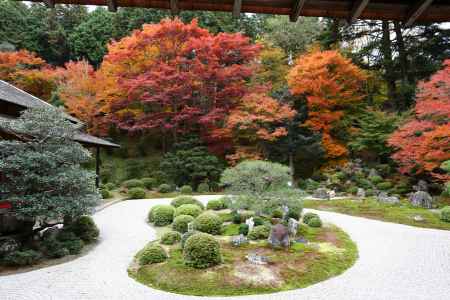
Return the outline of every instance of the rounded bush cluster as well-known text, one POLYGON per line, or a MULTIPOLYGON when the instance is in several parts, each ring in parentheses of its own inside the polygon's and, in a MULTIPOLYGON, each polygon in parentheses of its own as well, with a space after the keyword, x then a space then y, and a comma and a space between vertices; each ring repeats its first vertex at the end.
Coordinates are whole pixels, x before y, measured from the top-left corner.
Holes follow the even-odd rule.
POLYGON ((194 221, 194 217, 193 217, 189 215, 180 215, 174 218, 172 225, 172 229, 178 232, 183 233, 187 232, 188 228, 188 224, 194 221))
POLYGON ((142 178, 141 180, 143 184, 143 185, 145 188, 150 190, 151 189, 156 186, 156 180, 153 178, 142 178))
POLYGON ((391 188, 392 188, 392 183, 390 182, 381 182, 377 184, 377 188, 381 190, 387 190, 391 188))
POLYGON ((205 212, 198 216, 194 221, 194 228, 199 231, 211 234, 220 234, 221 230, 222 223, 223 223, 221 219, 217 214, 210 212, 205 212))
POLYGON ((313 218, 319 218, 319 216, 318 215, 314 213, 308 212, 309 213, 305 213, 303 217, 303 223, 308 224, 309 220, 313 218))
POLYGON ((81 239, 85 242, 91 242, 95 240, 96 240, 99 235, 99 230, 91 216, 81 216, 70 226, 72 231, 81 239))
POLYGON ((144 189, 139 187, 134 187, 136 188, 132 188, 128 191, 128 195, 129 199, 141 199, 145 198, 146 194, 144 189))
POLYGON ((187 185, 183 185, 180 189, 181 194, 192 194, 193 191, 191 186, 187 185))
POLYGON ((314 217, 310 219, 307 224, 309 225, 307 226, 314 227, 320 227, 322 226, 322 222, 320 218, 318 217, 314 217))
POLYGON ((102 188, 100 191, 101 193, 102 199, 108 199, 112 197, 112 196, 111 192, 107 189, 106 188, 102 188))
POLYGON ((184 249, 186 242, 188 239, 189 238, 195 234, 199 233, 196 231, 189 231, 191 232, 187 232, 183 234, 182 233, 181 242, 181 248, 184 249))
POLYGON ((225 207, 224 203, 222 199, 212 199, 214 200, 210 200, 207 204, 207 209, 214 210, 221 210, 225 208, 225 207))
POLYGON ((172 245, 180 241, 181 239, 181 235, 179 232, 173 231, 169 231, 162 235, 161 240, 161 244, 168 245, 172 245))
POLYGON ((375 175, 374 176, 370 176, 369 179, 373 184, 377 184, 383 181, 383 178, 381 176, 375 175))
POLYGON ((184 204, 179 207, 176 210, 175 216, 184 215, 189 215, 194 217, 195 218, 201 214, 202 213, 202 209, 197 205, 193 204, 184 204))
POLYGON ((12 252, 8 254, 3 258, 3 262, 7 265, 14 266, 23 266, 32 265, 36 263, 42 258, 42 254, 36 251, 32 250, 26 250, 24 251, 18 251, 12 252))
POLYGON ((269 237, 270 233, 270 228, 269 226, 261 225, 259 226, 255 226, 248 234, 248 238, 252 240, 266 239, 269 237))
POLYGON ((144 249, 139 258, 139 264, 142 265, 157 263, 165 261, 167 259, 167 255, 165 251, 161 246, 154 244, 152 244, 144 249))
POLYGON ((131 179, 131 180, 124 181, 122 185, 127 188, 129 189, 138 187, 143 188, 144 186, 143 182, 141 180, 135 179, 131 179))
POLYGON ((239 227, 239 234, 248 235, 249 227, 247 224, 240 224, 239 227))
POLYGON ((219 242, 212 236, 208 234, 204 233, 196 233, 187 239, 183 251, 183 257, 186 264, 187 265, 192 267, 201 269, 210 267, 221 263, 221 259, 220 246, 219 242))
POLYGON ((171 205, 177 208, 185 204, 193 204, 199 206, 202 210, 204 209, 204 205, 198 200, 190 196, 178 196, 171 201, 171 205))
POLYGON ((281 209, 277 209, 272 212, 272 217, 275 218, 282 218, 283 216, 283 211, 281 209))
POLYGON ((108 182, 110 183, 106 183, 104 186, 104 190, 105 189, 109 191, 114 190, 116 186, 115 185, 114 183, 108 182))
POLYGON ((158 188, 158 192, 161 193, 167 193, 172 192, 172 187, 168 184, 161 184, 158 188))
POLYGON ((254 217, 253 218, 254 226, 259 226, 264 224, 264 222, 263 218, 259 217, 260 216, 256 216, 254 217))
POLYGON ((204 183, 200 183, 197 188, 197 192, 202 193, 208 193, 210 189, 209 185, 207 183, 203 182, 204 183))
POLYGON ((441 220, 445 221, 446 222, 450 222, 450 206, 448 206, 444 207, 441 211, 441 217, 440 215, 441 220))
POLYGON ((175 210, 174 206, 168 205, 155 205, 150 211, 148 217, 148 221, 152 223, 156 226, 165 226, 171 224, 174 218, 175 210))

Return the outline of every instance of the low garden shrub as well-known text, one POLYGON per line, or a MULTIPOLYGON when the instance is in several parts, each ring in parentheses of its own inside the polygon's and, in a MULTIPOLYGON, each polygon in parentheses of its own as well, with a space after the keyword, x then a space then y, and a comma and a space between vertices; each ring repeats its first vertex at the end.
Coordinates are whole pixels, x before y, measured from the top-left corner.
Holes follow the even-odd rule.
POLYGON ((146 189, 150 190, 156 186, 156 180, 154 178, 146 177, 147 178, 142 178, 141 180, 143 184, 143 185, 146 189))
POLYGON ((185 204, 193 204, 199 206, 202 210, 204 209, 204 205, 198 200, 190 196, 178 196, 171 201, 171 205, 177 208, 185 204))
POLYGON ((242 219, 240 214, 236 212, 233 212, 232 217, 232 222, 235 224, 240 224, 242 223, 242 219))
POLYGON ((210 212, 205 212, 200 215, 194 220, 194 228, 198 231, 215 235, 220 233, 222 224, 222 220, 221 219, 217 214, 210 212))
POLYGON ((319 218, 319 216, 318 215, 314 213, 308 212, 309 213, 305 213, 303 217, 303 223, 308 224, 309 220, 313 218, 319 218))
POLYGON ((193 217, 189 215, 180 215, 174 218, 172 225, 172 229, 178 232, 183 233, 187 232, 188 228, 188 224, 194 221, 194 217, 193 217))
POLYGON ((358 188, 356 186, 352 186, 347 189, 347 193, 354 195, 357 194, 358 188))
POLYGON ((390 182, 381 182, 376 185, 378 189, 383 190, 390 190, 388 189, 392 188, 392 183, 390 182))
POLYGON ((181 248, 184 249, 186 242, 190 237, 199 232, 195 231, 189 231, 191 232, 187 232, 182 235, 181 242, 181 248))
POLYGON ((196 233, 187 239, 183 251, 183 257, 186 265, 196 268, 202 269, 217 265, 221 263, 221 259, 220 246, 219 242, 212 236, 208 234, 204 233, 196 233))
POLYGON ((296 220, 299 220, 300 216, 300 211, 291 209, 288 212, 288 218, 292 218, 296 220))
POLYGON ((141 180, 135 179, 131 179, 122 183, 123 186, 129 189, 138 187, 143 188, 144 186, 143 182, 141 180))
POLYGON ((314 217, 310 219, 309 218, 308 224, 307 222, 308 226, 313 227, 320 227, 322 226, 322 222, 320 218, 318 217, 314 217))
POLYGON ((222 199, 212 199, 214 200, 210 200, 207 204, 207 209, 214 210, 221 210, 225 208, 225 206, 222 199))
POLYGON ((104 186, 104 188, 108 190, 109 191, 111 191, 115 189, 116 187, 114 183, 108 182, 110 183, 106 183, 104 186))
POLYGON ((173 231, 169 231, 162 235, 161 240, 161 244, 168 245, 172 245, 180 241, 181 239, 181 235, 179 232, 173 231))
POLYGON ((16 251, 8 254, 3 258, 3 262, 5 265, 14 266, 25 266, 32 265, 36 263, 42 258, 42 254, 39 252, 32 250, 26 250, 22 251, 16 251))
POLYGON ((180 193, 183 194, 192 194, 193 190, 191 186, 187 185, 183 185, 180 189, 180 193))
POLYGON ((210 190, 210 188, 208 184, 204 182, 202 183, 200 183, 197 188, 197 192, 200 193, 208 193, 210 190))
POLYGON ((70 226, 70 230, 74 232, 79 238, 85 242, 89 243, 94 241, 98 238, 99 234, 99 230, 94 221, 92 217, 88 216, 81 216, 70 226))
POLYGON ((103 199, 108 199, 112 197, 112 195, 110 191, 108 189, 104 188, 100 190, 102 198, 103 199))
POLYGON ((45 253, 48 257, 53 258, 61 258, 70 254, 70 251, 66 248, 64 246, 61 242, 55 239, 48 239, 43 242, 43 244, 45 248, 45 253))
POLYGON ((192 204, 184 204, 177 208, 176 209, 175 216, 184 215, 189 215, 194 217, 195 218, 199 216, 202 212, 202 210, 198 205, 192 204))
POLYGON ((239 234, 242 234, 246 236, 248 235, 249 227, 247 224, 240 224, 239 227, 239 234))
POLYGON ((158 188, 158 192, 161 193, 169 193, 173 191, 171 186, 168 184, 161 184, 158 188))
POLYGON ((283 216, 283 211, 281 209, 277 209, 272 212, 272 217, 275 218, 282 218, 283 216))
POLYGON ((264 220, 263 218, 259 216, 254 216, 256 217, 253 217, 254 226, 257 226, 264 225, 264 220))
POLYGON ((383 178, 381 176, 375 175, 373 176, 368 177, 368 178, 372 183, 376 185, 377 184, 383 182, 383 178))
POLYGON ((132 189, 128 190, 128 198, 131 199, 141 199, 145 198, 146 194, 145 190, 144 189, 139 187, 134 187, 136 188, 130 188, 132 189))
POLYGON ((155 205, 150 211, 148 217, 148 221, 152 223, 156 226, 165 226, 171 224, 174 218, 175 213, 175 209, 173 206, 169 205, 155 205))
POLYGON ((69 252, 69 254, 73 255, 80 254, 85 244, 84 243, 81 239, 72 239, 74 240, 69 240, 63 241, 61 242, 62 246, 62 247, 66 248, 69 252))
POLYGON ((450 206, 448 206, 444 207, 441 211, 441 217, 440 215, 441 220, 445 221, 446 222, 450 222, 450 206))
POLYGON ((157 263, 165 261, 167 259, 167 255, 165 251, 161 246, 154 244, 151 245, 146 247, 141 254, 139 258, 139 264, 142 265, 157 263))
POLYGON ((252 240, 266 239, 269 237, 270 233, 270 227, 265 225, 261 225, 259 226, 255 226, 248 234, 248 238, 252 240))

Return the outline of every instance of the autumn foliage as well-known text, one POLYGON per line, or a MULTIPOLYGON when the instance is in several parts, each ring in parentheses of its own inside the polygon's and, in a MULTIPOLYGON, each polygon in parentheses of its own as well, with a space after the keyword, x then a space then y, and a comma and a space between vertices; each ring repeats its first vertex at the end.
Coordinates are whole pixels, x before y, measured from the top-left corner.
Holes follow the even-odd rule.
POLYGON ((347 109, 359 102, 365 97, 363 90, 363 84, 367 77, 365 73, 336 50, 324 51, 315 48, 298 58, 295 65, 288 75, 288 83, 292 94, 306 97, 309 112, 306 124, 313 130, 322 133, 322 144, 326 151, 329 159, 340 159, 346 156, 348 152, 346 146, 339 139, 335 137, 332 131, 338 122, 345 114, 347 109))
POLYGON ((445 60, 443 69, 432 76, 429 81, 421 82, 418 87, 418 91, 416 97, 415 116, 398 129, 389 139, 389 144, 398 150, 391 156, 400 166, 399 171, 405 174, 414 175, 429 174, 438 180, 448 180, 449 176, 441 172, 439 168, 442 162, 450 159, 450 60, 445 60))

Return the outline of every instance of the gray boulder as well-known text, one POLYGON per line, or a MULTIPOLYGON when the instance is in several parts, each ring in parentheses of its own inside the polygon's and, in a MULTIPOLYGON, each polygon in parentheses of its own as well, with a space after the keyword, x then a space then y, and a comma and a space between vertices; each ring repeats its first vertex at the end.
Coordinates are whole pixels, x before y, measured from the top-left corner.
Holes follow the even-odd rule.
POLYGON ((429 193, 425 191, 417 191, 411 195, 409 199, 412 205, 418 207, 428 208, 428 209, 432 208, 433 200, 433 199, 429 193))
POLYGON ((357 192, 356 196, 357 194, 357 197, 361 198, 365 198, 366 197, 366 193, 364 189, 362 188, 358 188, 357 192))
POLYGON ((290 243, 289 238, 289 234, 288 230, 285 226, 281 224, 276 224, 278 225, 273 226, 271 230, 270 237, 269 235, 268 242, 274 247, 289 247, 290 243))
POLYGON ((400 200, 398 197, 392 196, 388 196, 386 192, 380 192, 377 197, 377 200, 382 203, 391 204, 396 204, 400 202, 400 200))
POLYGON ((0 256, 2 256, 17 250, 19 249, 20 245, 18 241, 10 237, 1 237, 0 240, 0 256))
POLYGON ((314 191, 313 196, 314 198, 323 199, 327 200, 330 199, 330 196, 327 189, 325 188, 319 188, 314 191))
POLYGON ((413 186, 413 189, 416 191, 421 191, 428 192, 428 184, 427 182, 423 180, 419 180, 417 184, 413 186))
POLYGON ((374 169, 372 169, 374 168, 370 169, 368 176, 370 177, 379 176, 378 172, 374 169))

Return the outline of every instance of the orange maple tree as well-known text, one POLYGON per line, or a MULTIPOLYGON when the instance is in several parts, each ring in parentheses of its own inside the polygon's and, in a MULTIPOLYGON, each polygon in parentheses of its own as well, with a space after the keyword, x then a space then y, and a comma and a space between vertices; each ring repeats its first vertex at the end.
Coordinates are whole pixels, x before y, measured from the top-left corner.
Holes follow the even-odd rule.
POLYGON ((308 107, 308 119, 305 124, 313 130, 322 133, 322 144, 327 153, 327 157, 332 160, 338 160, 344 158, 348 153, 346 146, 333 135, 332 130, 350 107, 354 104, 359 102, 366 96, 363 91, 364 83, 367 78, 365 72, 335 50, 323 51, 317 48, 313 48, 307 53, 298 58, 294 66, 287 76, 288 84, 292 94, 302 96, 306 98, 308 107))

